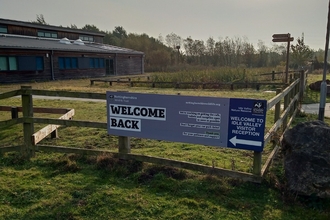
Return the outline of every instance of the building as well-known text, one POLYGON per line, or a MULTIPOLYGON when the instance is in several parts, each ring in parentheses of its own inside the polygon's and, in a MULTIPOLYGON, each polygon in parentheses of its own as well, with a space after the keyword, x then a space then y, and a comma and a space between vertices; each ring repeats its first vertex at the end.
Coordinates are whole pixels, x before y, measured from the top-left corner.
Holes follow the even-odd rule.
POLYGON ((0 18, 0 83, 9 83, 71 79, 109 76, 112 75, 125 75, 140 74, 144 73, 144 53, 124 48, 103 44, 103 39, 105 35, 102 33, 89 32, 81 30, 26 22, 3 19, 0 18))

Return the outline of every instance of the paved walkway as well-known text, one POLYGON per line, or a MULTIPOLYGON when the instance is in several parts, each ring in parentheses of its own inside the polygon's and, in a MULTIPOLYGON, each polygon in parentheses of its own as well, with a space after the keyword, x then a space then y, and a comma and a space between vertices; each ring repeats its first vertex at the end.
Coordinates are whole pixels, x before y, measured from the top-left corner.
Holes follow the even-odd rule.
MULTIPOLYGON (((309 114, 318 114, 319 112, 319 103, 314 103, 316 104, 303 104, 302 107, 302 111, 309 114)), ((324 116, 328 118, 330 118, 330 103, 326 103, 324 116)))

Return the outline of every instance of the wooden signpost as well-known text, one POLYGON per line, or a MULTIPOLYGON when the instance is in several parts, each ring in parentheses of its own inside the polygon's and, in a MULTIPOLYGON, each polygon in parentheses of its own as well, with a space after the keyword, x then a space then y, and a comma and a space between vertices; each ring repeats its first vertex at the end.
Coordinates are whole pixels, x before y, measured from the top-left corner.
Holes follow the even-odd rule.
POLYGON ((290 34, 291 33, 286 33, 288 34, 273 34, 272 37, 273 37, 272 42, 287 42, 287 53, 286 68, 285 83, 288 83, 288 71, 289 59, 290 43, 290 42, 294 40, 293 36, 292 38, 290 34))

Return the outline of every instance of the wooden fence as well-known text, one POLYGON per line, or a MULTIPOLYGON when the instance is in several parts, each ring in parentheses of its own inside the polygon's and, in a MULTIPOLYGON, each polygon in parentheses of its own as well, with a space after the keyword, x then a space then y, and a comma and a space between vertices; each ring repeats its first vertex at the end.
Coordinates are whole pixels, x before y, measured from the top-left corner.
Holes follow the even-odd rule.
MULTIPOLYGON (((274 81, 277 80, 281 80, 284 81, 284 78, 286 73, 284 72, 277 72, 273 71, 270 73, 264 73, 257 75, 260 76, 270 76, 272 77, 268 80, 274 81)), ((292 81, 293 78, 298 78, 300 74, 299 71, 288 71, 289 74, 290 72, 290 79, 288 80, 292 81)))
POLYGON ((33 114, 35 110, 32 105, 32 95, 54 96, 61 97, 86 98, 93 99, 106 100, 106 94, 57 91, 35 90, 27 86, 22 86, 21 89, 0 94, 0 99, 4 99, 16 96, 21 96, 22 100, 22 106, 21 110, 24 116, 14 118, 0 122, 0 129, 17 124, 23 124, 24 143, 18 146, 0 147, 0 154, 12 151, 19 151, 29 157, 35 156, 35 150, 41 150, 54 152, 71 153, 75 153, 89 155, 97 155, 107 153, 121 159, 134 160, 186 169, 194 170, 220 176, 226 176, 235 178, 239 178, 245 181, 257 182, 261 182, 263 176, 264 176, 279 148, 277 137, 283 133, 290 125, 299 108, 300 101, 302 100, 306 83, 306 76, 307 72, 300 72, 300 78, 298 78, 282 91, 278 88, 276 96, 267 102, 267 111, 273 111, 275 120, 273 126, 264 136, 264 145, 273 142, 273 150, 264 164, 262 164, 262 152, 254 151, 253 168, 253 172, 249 173, 236 171, 187 162, 130 153, 130 137, 118 137, 118 153, 111 152, 104 150, 87 149, 58 146, 41 145, 33 142, 34 128, 34 123, 60 125, 81 127, 100 128, 107 129, 107 123, 75 120, 67 120, 70 115, 57 119, 33 117, 33 114))
MULTIPOLYGON (((254 88, 257 90, 259 90, 261 86, 287 86, 287 84, 283 82, 282 78, 285 73, 272 71, 271 73, 265 73, 257 75, 261 79, 256 82, 250 82, 243 79, 233 82, 182 82, 160 81, 152 81, 150 76, 146 76, 144 80, 134 80, 130 77, 114 78, 104 78, 90 79, 90 85, 95 85, 96 82, 107 83, 111 86, 114 84, 126 84, 131 87, 135 87, 144 86, 155 88, 156 87, 162 87, 183 88, 190 87, 204 89, 228 89, 233 90, 236 88, 254 88)), ((299 78, 300 73, 297 71, 289 71, 290 75, 290 82, 292 82, 294 78, 299 78)))
MULTIPOLYGON (((47 125, 47 126, 41 129, 32 135, 32 141, 33 145, 35 145, 41 141, 43 139, 49 135, 53 138, 57 138, 58 136, 57 128, 61 127, 59 126, 61 125, 47 125)), ((33 113, 43 113, 60 114, 64 114, 58 119, 63 119, 70 120, 73 118, 74 114, 74 109, 51 108, 46 108, 38 107, 37 108, 33 108, 33 113)), ((23 112, 23 108, 21 107, 4 106, 0 106, 0 111, 10 111, 11 113, 11 119, 15 119, 19 118, 18 114, 19 112, 23 112)))

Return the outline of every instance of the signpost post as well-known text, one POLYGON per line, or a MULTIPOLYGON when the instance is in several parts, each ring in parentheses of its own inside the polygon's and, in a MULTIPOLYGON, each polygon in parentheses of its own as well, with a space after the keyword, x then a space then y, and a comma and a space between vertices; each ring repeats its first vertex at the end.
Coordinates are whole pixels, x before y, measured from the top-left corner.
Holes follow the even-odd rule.
POLYGON ((327 86, 326 77, 327 71, 328 57, 329 39, 330 20, 330 2, 329 0, 328 13, 328 17, 326 34, 325 53, 324 57, 324 61, 323 76, 320 91, 320 99, 319 112, 318 119, 322 121, 324 121, 325 106, 326 104, 327 86))
POLYGON ((273 39, 272 38, 272 42, 287 42, 287 51, 286 68, 285 83, 288 83, 288 71, 289 59, 290 43, 290 42, 294 40, 294 38, 290 36, 290 33, 286 34, 276 34, 272 35, 273 39))

